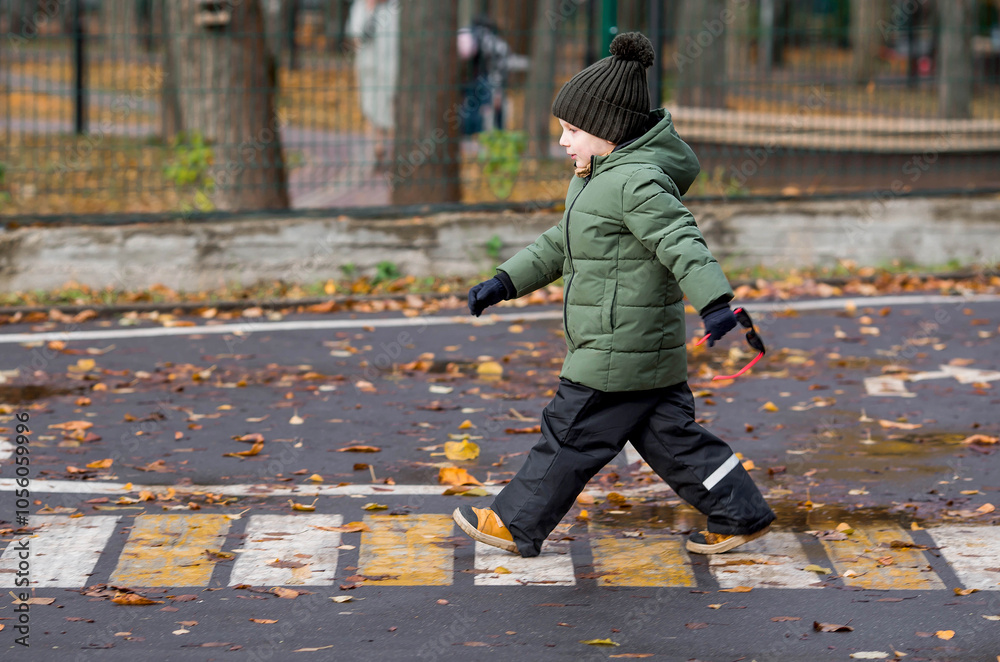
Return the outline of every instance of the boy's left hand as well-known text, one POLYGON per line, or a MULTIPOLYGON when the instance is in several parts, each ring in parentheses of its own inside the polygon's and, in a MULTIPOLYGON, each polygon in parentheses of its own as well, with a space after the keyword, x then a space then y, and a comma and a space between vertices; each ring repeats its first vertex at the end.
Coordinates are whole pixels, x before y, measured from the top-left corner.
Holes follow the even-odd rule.
POLYGON ((737 326, 737 319, 735 315, 728 305, 724 305, 724 307, 714 307, 713 309, 703 312, 702 316, 706 332, 708 346, 713 347, 716 341, 720 340, 723 336, 737 326))

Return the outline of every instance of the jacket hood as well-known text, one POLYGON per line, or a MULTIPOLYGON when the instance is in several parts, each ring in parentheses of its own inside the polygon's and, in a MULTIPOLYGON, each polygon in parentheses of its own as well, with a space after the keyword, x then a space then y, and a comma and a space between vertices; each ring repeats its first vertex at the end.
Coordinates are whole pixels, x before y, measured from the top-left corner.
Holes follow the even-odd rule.
POLYGON ((675 129, 669 112, 662 108, 650 112, 650 127, 637 138, 618 145, 612 153, 606 156, 595 157, 595 174, 603 169, 628 164, 649 164, 657 166, 672 179, 677 186, 681 195, 686 193, 700 172, 700 164, 693 150, 680 138, 675 129))

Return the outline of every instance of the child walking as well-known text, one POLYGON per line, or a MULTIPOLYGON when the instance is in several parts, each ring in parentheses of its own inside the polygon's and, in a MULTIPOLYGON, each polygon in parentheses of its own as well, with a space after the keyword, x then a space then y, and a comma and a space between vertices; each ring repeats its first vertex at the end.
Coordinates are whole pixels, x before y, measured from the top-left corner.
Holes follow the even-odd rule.
POLYGON ((559 143, 576 165, 561 221, 497 269, 497 275, 469 290, 469 311, 478 317, 486 307, 533 292, 562 276, 564 280, 563 326, 568 350, 555 396, 542 412, 541 437, 518 472, 486 509, 463 505, 454 511, 455 522, 473 539, 527 557, 537 556, 546 537, 569 510, 590 479, 631 441, 642 458, 678 495, 707 516, 707 530, 690 534, 685 547, 696 554, 723 553, 766 533, 775 516, 728 444, 696 423, 693 396, 687 382, 686 341, 683 296, 701 313, 710 346, 738 324, 729 304, 734 295, 721 268, 708 249, 692 215, 679 200, 701 170, 692 149, 679 138, 665 109, 651 110, 645 70, 653 64, 653 46, 640 32, 618 35, 611 44, 611 55, 581 71, 563 86, 551 107, 563 130, 559 143))

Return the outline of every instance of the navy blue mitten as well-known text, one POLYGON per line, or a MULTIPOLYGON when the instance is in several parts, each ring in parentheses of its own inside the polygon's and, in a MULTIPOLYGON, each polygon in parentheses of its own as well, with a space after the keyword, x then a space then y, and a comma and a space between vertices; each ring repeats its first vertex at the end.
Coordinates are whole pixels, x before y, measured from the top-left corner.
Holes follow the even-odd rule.
POLYGON ((700 313, 703 321, 708 338, 707 342, 709 347, 713 347, 715 343, 720 340, 723 336, 737 326, 737 320, 735 315, 728 304, 718 304, 708 306, 700 313))
POLYGON ((500 278, 495 277, 491 279, 478 284, 470 289, 468 297, 468 305, 471 314, 478 317, 488 307, 496 304, 508 298, 508 291, 503 282, 500 278))

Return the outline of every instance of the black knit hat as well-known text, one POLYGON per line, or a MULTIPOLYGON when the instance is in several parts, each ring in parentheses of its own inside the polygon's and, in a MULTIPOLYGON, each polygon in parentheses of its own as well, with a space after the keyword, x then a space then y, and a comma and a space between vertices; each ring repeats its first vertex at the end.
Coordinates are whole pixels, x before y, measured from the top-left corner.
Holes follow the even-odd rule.
POLYGON ((654 54, 651 42, 639 32, 629 32, 616 35, 610 46, 611 56, 602 59, 577 74, 562 87, 553 104, 552 111, 555 116, 591 134, 616 144, 642 133, 646 126, 651 107, 645 70, 653 64, 654 54))

